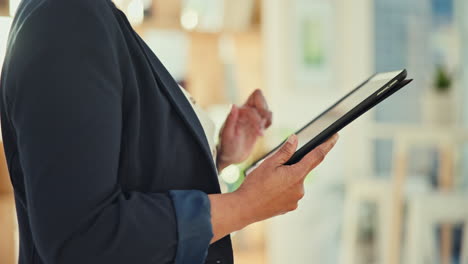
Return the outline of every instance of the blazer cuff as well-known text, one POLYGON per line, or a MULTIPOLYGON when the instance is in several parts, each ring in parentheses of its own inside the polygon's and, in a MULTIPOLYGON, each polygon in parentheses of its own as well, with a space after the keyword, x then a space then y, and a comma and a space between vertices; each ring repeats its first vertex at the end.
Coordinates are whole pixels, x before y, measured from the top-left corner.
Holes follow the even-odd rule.
POLYGON ((210 210, 211 208, 209 199, 206 193, 196 190, 171 190, 169 193, 173 202, 177 219, 178 239, 176 256, 175 257, 175 264, 200 264, 204 263, 208 252, 208 248, 213 235, 210 210))

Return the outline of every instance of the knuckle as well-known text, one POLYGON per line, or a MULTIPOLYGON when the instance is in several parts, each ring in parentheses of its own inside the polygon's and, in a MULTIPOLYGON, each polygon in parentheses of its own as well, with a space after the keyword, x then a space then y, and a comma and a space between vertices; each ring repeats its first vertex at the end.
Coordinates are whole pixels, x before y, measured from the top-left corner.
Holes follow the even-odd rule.
POLYGON ((306 175, 309 170, 309 165, 305 162, 300 162, 298 163, 293 165, 293 166, 291 169, 294 174, 296 182, 303 179, 304 175, 306 175))
POLYGON ((297 191, 295 197, 296 197, 296 201, 297 201, 301 200, 304 196, 305 195, 304 188, 301 186, 297 191))
POLYGON ((296 202, 294 203, 292 203, 289 208, 289 211, 295 211, 298 207, 298 203, 296 202))
POLYGON ((304 189, 302 188, 298 193, 298 197, 300 201, 305 195, 304 189))
POLYGON ((319 147, 318 149, 317 147, 316 153, 316 157, 319 162, 321 162, 325 159, 326 153, 326 152, 323 148, 319 147))
POLYGON ((279 151, 278 151, 280 155, 287 155, 288 154, 288 150, 287 152, 286 147, 281 148, 279 151))
POLYGON ((292 145, 292 144, 288 142, 289 143, 286 143, 284 147, 279 150, 282 152, 282 153, 287 155, 291 153, 292 145))
POLYGON ((303 199, 305 195, 305 193, 301 193, 299 197, 299 200, 303 199))

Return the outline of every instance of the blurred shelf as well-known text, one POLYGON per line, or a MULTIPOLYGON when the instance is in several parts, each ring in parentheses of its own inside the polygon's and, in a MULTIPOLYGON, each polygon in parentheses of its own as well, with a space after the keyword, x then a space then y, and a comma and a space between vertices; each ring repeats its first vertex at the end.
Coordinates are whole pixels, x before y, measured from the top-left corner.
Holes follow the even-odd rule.
POLYGON ((455 127, 433 126, 427 125, 383 124, 374 124, 376 123, 369 125, 369 131, 371 131, 370 137, 377 139, 392 139, 398 136, 405 135, 403 136, 408 137, 415 138, 416 141, 422 141, 430 139, 437 138, 443 140, 468 140, 468 128, 459 127, 455 127))
POLYGON ((224 29, 220 31, 213 32, 196 30, 188 30, 184 28, 180 25, 179 21, 162 21, 155 18, 151 18, 149 19, 145 19, 143 23, 134 27, 137 32, 143 32, 150 29, 165 30, 169 30, 180 31, 185 32, 191 34, 193 33, 198 34, 206 34, 218 36, 229 34, 240 35, 244 34, 261 33, 261 24, 254 24, 250 27, 244 30, 234 30, 224 29))
POLYGON ((9 10, 8 5, 2 4, 0 1, 0 16, 9 16, 9 10))

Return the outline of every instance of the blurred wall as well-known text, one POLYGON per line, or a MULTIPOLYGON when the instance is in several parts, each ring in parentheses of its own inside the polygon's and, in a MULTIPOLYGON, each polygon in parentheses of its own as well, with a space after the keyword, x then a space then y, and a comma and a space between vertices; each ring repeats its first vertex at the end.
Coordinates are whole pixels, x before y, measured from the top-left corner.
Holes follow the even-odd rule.
POLYGON ((16 215, 14 203, 14 198, 5 158, 3 147, 3 143, 0 143, 0 263, 5 264, 10 264, 17 263, 18 245, 18 240, 17 236, 18 234, 16 220, 16 215))
MULTIPOLYGON (((274 126, 278 130, 287 129, 291 132, 303 125, 360 82, 366 79, 373 71, 373 35, 372 0, 358 1, 337 0, 332 2, 332 30, 333 40, 330 70, 333 78, 327 82, 313 83, 308 87, 298 87, 294 76, 296 67, 293 63, 295 43, 292 26, 294 6, 288 0, 270 0, 263 8, 263 21, 265 85, 269 88, 272 109, 275 114, 274 126)), ((356 177, 369 173, 371 144, 365 137, 371 114, 350 125, 343 133, 339 145, 321 166, 313 172, 305 187, 307 194, 297 211, 269 220, 266 234, 268 263, 274 264, 291 263, 309 263, 313 261, 319 263, 337 263, 339 254, 338 246, 340 242, 339 231, 342 214, 343 184, 347 176, 356 177)), ((311 2, 324 3, 319 0, 314 0, 311 2)), ((273 136, 271 146, 276 143, 273 136)))

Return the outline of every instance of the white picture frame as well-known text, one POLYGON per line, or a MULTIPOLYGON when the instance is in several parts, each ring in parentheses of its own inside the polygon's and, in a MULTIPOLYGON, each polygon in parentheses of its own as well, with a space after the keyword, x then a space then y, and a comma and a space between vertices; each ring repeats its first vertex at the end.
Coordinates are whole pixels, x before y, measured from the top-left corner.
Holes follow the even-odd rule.
POLYGON ((333 39, 334 30, 333 21, 333 6, 331 1, 327 0, 294 0, 292 20, 292 54, 293 76, 297 89, 310 89, 310 87, 328 87, 330 83, 332 76, 333 46, 334 46, 333 39))

